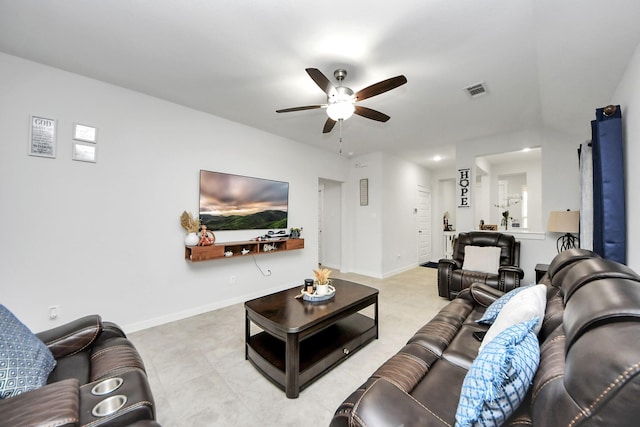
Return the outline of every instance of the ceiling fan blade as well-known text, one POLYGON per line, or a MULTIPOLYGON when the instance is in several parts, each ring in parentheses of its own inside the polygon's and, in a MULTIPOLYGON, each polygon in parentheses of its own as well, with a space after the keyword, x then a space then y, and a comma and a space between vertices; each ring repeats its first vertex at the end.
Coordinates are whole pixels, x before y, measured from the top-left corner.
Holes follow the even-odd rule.
POLYGON ((355 108, 354 114, 356 114, 366 118, 382 122, 387 122, 391 117, 387 115, 376 110, 371 109, 366 107, 356 105, 355 108))
POLYGON ((328 79, 319 69, 315 68, 306 68, 306 71, 312 79, 320 88, 322 90, 329 96, 331 91, 335 89, 334 85, 328 79))
POLYGON ((337 122, 330 118, 327 118, 327 122, 326 120, 323 130, 323 133, 328 133, 332 130, 336 123, 337 122))
POLYGON ((399 76, 393 77, 383 81, 378 82, 359 91, 355 94, 356 100, 359 101, 372 97, 396 88, 408 82, 404 75, 399 76))
POLYGON ((284 109, 276 110, 277 113, 282 113, 298 111, 299 111, 322 108, 326 107, 326 105, 312 105, 308 106, 305 106, 289 108, 284 109))

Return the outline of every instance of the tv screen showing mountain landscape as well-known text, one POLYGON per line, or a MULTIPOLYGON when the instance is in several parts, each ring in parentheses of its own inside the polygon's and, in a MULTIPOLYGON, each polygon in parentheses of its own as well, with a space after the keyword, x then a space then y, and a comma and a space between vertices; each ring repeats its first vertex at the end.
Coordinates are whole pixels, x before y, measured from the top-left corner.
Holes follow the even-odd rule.
POLYGON ((201 223, 212 231, 229 230, 267 229, 287 229, 288 205, 288 194, 289 184, 285 182, 200 170, 200 189, 199 214, 201 223))

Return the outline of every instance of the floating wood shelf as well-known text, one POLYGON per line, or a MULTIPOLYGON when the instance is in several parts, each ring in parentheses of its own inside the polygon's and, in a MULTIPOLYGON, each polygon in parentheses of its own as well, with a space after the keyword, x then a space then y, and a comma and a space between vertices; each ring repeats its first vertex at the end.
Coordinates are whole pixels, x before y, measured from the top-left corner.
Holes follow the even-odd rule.
POLYGON ((251 255, 259 255, 300 249, 304 249, 304 239, 286 239, 259 241, 252 240, 248 241, 227 242, 217 243, 207 246, 185 246, 185 259, 192 262, 204 261, 222 258, 236 258, 251 255), (224 256, 228 252, 234 253, 232 256, 224 256), (243 250, 249 250, 245 255, 241 254, 243 250))

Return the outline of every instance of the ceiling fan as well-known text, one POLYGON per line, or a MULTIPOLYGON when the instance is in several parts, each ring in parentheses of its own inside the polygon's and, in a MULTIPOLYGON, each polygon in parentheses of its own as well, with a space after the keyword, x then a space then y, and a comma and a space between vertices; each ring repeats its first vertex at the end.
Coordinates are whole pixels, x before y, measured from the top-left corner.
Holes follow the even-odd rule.
POLYGON ((408 82, 406 77, 402 75, 390 78, 371 85, 355 93, 348 87, 342 85, 342 81, 347 77, 347 71, 343 69, 338 69, 334 71, 334 76, 339 84, 336 88, 318 68, 307 68, 306 71, 314 82, 324 91, 327 96, 327 104, 322 104, 305 106, 276 110, 277 113, 281 113, 314 109, 326 108, 328 117, 323 128, 323 133, 330 133, 337 121, 346 120, 354 114, 370 119, 382 122, 388 121, 390 116, 375 110, 355 104, 357 102, 375 96, 396 88, 408 82))

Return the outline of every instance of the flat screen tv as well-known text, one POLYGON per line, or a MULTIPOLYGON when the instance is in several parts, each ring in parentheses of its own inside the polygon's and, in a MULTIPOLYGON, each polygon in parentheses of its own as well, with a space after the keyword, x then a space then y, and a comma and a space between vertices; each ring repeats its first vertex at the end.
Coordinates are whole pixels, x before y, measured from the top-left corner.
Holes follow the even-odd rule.
POLYGON ((285 182, 264 179, 203 170, 200 170, 199 216, 201 223, 212 231, 231 230, 273 229, 286 229, 288 217, 288 197, 289 183, 285 182))

